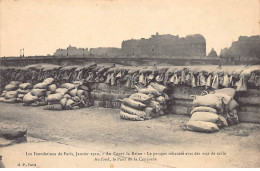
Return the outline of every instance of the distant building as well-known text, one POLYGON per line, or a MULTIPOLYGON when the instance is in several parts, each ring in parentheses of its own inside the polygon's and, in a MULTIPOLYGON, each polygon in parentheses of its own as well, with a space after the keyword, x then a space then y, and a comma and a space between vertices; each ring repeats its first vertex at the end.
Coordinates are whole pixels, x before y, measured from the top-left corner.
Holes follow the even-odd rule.
POLYGON ((214 49, 213 47, 208 55, 208 57, 217 57, 217 54, 215 50, 214 49))
POLYGON ((124 56, 131 56, 154 57, 152 56, 158 57, 169 56, 167 57, 180 56, 206 56, 206 43, 205 39, 202 35, 198 34, 193 35, 189 35, 183 38, 181 38, 177 35, 178 36, 170 35, 171 34, 159 35, 157 32, 156 35, 152 35, 149 39, 146 39, 142 38, 137 40, 135 39, 127 40, 122 42, 122 52, 124 56))
POLYGON ((103 56, 116 57, 121 55, 122 53, 120 48, 108 47, 100 47, 98 48, 90 48, 89 54, 91 55, 98 56, 103 56))
POLYGON ((87 55, 89 54, 88 49, 89 48, 81 48, 73 47, 70 45, 66 48, 68 49, 57 49, 55 53, 54 52, 54 56, 82 56, 84 55, 82 54, 87 55))
POLYGON ((232 44, 230 48, 227 48, 221 49, 220 56, 223 57, 232 57, 237 58, 241 60, 249 60, 258 58, 259 60, 260 56, 260 36, 258 35, 249 37, 245 36, 240 36, 237 41, 232 42, 232 44))

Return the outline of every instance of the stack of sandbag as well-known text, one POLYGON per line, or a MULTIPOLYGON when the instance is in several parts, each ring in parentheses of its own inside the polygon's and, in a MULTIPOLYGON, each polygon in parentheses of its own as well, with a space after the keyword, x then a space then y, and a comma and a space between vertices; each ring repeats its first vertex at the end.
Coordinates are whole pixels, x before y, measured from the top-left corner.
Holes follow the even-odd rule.
POLYGON ((191 117, 189 121, 186 125, 189 130, 200 132, 211 133, 219 131, 220 128, 230 125, 239 123, 238 122, 238 118, 236 109, 238 105, 234 99, 233 100, 235 93, 235 89, 229 88, 225 88, 223 89, 215 90, 214 92, 210 92, 210 94, 208 94, 201 96, 196 96, 194 99, 193 104, 194 108, 191 112, 191 117))
POLYGON ((72 83, 65 83, 63 84, 52 93, 48 95, 46 100, 48 104, 44 109, 47 110, 65 110, 78 109, 83 107, 87 107, 91 105, 89 98, 89 90, 87 86, 83 85, 83 83, 79 81, 76 81, 72 83))
POLYGON ((18 93, 17 102, 22 102, 25 95, 30 92, 33 87, 34 86, 30 83, 23 83, 19 85, 18 93))
POLYGON ((21 82, 19 81, 12 81, 7 85, 6 84, 5 89, 1 95, 0 101, 8 103, 15 103, 17 101, 18 93, 19 84, 21 84, 21 82))
POLYGON ((47 92, 49 88, 53 84, 54 80, 53 78, 46 78, 43 82, 35 84, 33 87, 33 89, 25 95, 24 95, 23 99, 23 103, 26 105, 35 106, 41 106, 46 105, 46 100, 47 92))
POLYGON ((133 94, 128 98, 124 98, 122 102, 120 114, 120 117, 123 119, 140 121, 141 120, 149 119, 157 117, 166 114, 166 106, 167 108, 166 102, 167 98, 165 93, 166 87, 157 83, 152 83, 145 88, 140 88, 136 86, 138 93, 133 94))
MULTIPOLYGON (((148 107, 148 105, 150 102, 151 97, 145 94, 139 93, 135 93, 128 98, 124 98, 121 105, 120 118, 123 119, 137 121, 142 121, 145 119, 149 119, 149 117, 145 112, 148 107)), ((152 108, 150 109, 153 110, 152 108)), ((152 112, 154 111, 150 111, 152 112)))

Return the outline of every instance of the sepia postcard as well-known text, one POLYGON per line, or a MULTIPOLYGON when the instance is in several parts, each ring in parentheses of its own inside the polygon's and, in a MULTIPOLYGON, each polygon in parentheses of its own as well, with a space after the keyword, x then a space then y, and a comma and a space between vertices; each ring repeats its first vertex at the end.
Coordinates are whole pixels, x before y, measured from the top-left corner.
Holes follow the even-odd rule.
POLYGON ((0 0, 0 168, 7 168, 260 168, 260 96, 260 0, 255 0, 0 0))

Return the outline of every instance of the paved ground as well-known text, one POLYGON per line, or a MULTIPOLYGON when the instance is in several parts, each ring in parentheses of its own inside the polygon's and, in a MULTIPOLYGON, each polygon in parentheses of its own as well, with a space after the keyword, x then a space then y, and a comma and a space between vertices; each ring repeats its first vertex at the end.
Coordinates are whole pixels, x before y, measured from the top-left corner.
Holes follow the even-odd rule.
POLYGON ((3 154, 3 161, 6 160, 6 167, 16 167, 16 163, 23 163, 20 158, 15 162, 8 162, 7 154, 19 155, 29 161, 35 160, 37 167, 87 167, 91 166, 100 167, 140 167, 144 166, 149 167, 260 167, 260 133, 260 125, 247 123, 243 123, 223 129, 219 132, 210 134, 191 132, 184 129, 184 125, 189 119, 189 117, 180 115, 170 115, 146 121, 137 122, 122 120, 119 117, 119 110, 94 107, 76 110, 66 111, 48 111, 44 110, 40 107, 26 107, 19 104, 6 104, 0 103, 0 118, 1 122, 18 124, 27 127, 29 140, 27 144, 21 144, 3 148, 0 149, 0 153, 3 154), (25 156, 25 152, 44 151, 54 152, 65 151, 72 151, 75 156, 75 151, 86 152, 93 152, 100 153, 102 156, 83 156, 79 157, 71 156, 65 156, 59 158, 47 157, 39 158, 25 156), (141 160, 138 155, 126 155, 127 152, 131 153, 136 152, 143 153, 142 157, 157 161, 143 162, 145 161, 127 162, 116 159, 116 161, 93 161, 96 159, 105 160, 105 157, 115 157, 120 156, 126 159, 130 156, 141 160), (179 152, 190 153, 185 155, 172 155, 179 152), (111 152, 111 155, 102 154, 104 152, 111 152), (195 156, 195 151, 201 154, 195 156), (210 154, 215 151, 215 155, 206 155, 210 154), (29 139, 37 139, 37 141, 32 141, 29 139))

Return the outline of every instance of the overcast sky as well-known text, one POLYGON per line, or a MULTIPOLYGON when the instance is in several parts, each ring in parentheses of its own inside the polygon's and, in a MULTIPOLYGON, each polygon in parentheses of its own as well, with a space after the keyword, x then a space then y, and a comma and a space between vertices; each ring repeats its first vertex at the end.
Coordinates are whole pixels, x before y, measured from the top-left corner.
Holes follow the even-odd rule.
POLYGON ((53 54, 57 48, 66 48, 69 44, 73 46, 86 48, 97 47, 120 47, 123 40, 131 39, 148 38, 154 33, 178 35, 183 37, 189 34, 195 34, 200 33, 206 38, 207 48, 207 54, 213 46, 219 55, 220 48, 229 47, 233 41, 237 40, 240 35, 248 36, 260 34, 260 27, 259 0, 138 0, 106 0, 108 1, 96 0, 89 1, 77 0, 0 0, 0 56, 19 56, 21 48, 25 48, 25 56, 53 54))

